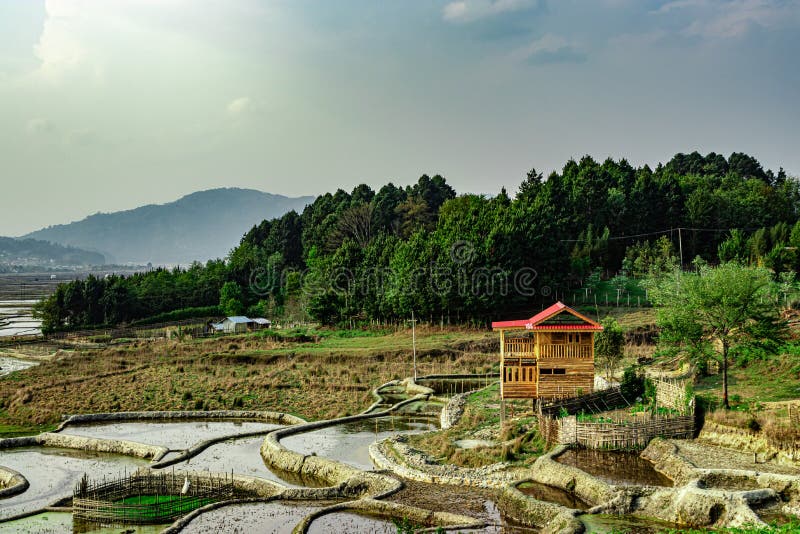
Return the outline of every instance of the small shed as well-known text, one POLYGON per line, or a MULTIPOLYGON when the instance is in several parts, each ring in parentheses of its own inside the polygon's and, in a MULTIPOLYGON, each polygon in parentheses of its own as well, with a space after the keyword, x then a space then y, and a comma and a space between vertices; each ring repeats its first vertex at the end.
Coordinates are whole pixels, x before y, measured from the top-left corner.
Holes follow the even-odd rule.
POLYGON ((231 317, 226 317, 221 323, 223 333, 246 333, 253 323, 251 319, 245 316, 233 316, 231 317))
POLYGON ((515 398, 552 399, 577 396, 593 392, 594 385, 594 334, 603 330, 601 324, 558 302, 528 319, 492 322, 492 328, 500 333, 501 398, 515 398))
POLYGON ((257 330, 263 329, 270 328, 271 324, 271 321, 265 318, 252 318, 253 323, 252 325, 252 329, 257 330))
POLYGON ((218 333, 223 332, 223 326, 221 322, 208 321, 203 329, 203 334, 214 334, 218 333))

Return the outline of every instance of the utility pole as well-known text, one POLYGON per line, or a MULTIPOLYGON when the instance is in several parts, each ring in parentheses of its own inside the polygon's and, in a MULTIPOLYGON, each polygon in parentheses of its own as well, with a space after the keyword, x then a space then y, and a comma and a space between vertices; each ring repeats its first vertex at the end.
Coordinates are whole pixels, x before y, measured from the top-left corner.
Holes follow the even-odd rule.
POLYGON ((681 266, 681 271, 683 268, 684 264, 683 260, 682 243, 681 228, 678 228, 679 236, 679 251, 681 266))
POLYGON ((412 309, 412 317, 411 321, 412 325, 412 343, 413 357, 414 377, 415 383, 417 379, 416 351, 415 325, 416 320, 414 316, 414 312, 412 309))

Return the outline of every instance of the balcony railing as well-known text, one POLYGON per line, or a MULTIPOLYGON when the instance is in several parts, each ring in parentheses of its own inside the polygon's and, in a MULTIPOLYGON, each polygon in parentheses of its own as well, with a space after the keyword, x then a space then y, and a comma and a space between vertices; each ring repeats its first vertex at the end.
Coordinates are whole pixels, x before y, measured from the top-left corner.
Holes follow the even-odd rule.
POLYGON ((535 351, 535 344, 534 340, 528 339, 507 339, 505 342, 505 355, 533 355, 535 351))
MULTIPOLYGON (((542 359, 551 358, 592 358, 592 346, 580 344, 541 344, 539 348, 538 358, 542 359)), ((536 353, 536 346, 534 340, 513 340, 506 340, 504 354, 505 358, 518 358, 522 356, 534 356, 536 353)))
POLYGON ((539 358, 543 359, 548 358, 590 358, 592 355, 592 349, 591 345, 570 344, 546 344, 540 346, 539 358))

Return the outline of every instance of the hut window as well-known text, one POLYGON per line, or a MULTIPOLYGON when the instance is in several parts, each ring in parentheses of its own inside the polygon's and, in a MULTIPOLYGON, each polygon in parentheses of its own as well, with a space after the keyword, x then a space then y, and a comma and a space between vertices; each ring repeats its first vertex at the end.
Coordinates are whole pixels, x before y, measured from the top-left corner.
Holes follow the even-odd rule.
POLYGON ((568 343, 572 343, 577 344, 581 342, 581 334, 579 333, 570 333, 567 335, 568 339, 568 343))
POLYGON ((540 374, 543 375, 548 375, 552 374, 553 370, 554 369, 548 368, 543 368, 541 369, 540 370, 540 374))
POLYGON ((562 368, 554 368, 556 369, 552 369, 554 375, 565 375, 566 373, 566 369, 562 368))

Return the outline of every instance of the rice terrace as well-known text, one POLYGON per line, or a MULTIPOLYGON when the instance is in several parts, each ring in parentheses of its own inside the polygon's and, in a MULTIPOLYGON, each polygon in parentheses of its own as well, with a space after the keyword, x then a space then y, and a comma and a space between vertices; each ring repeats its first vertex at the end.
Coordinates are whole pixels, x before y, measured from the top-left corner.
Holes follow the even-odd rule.
POLYGON ((800 0, 612 0, 584 2, 537 0, 418 0, 413 2, 230 0, 4 0, 0 10, 0 534, 337 534, 341 533, 674 534, 800 534, 800 127, 800 0))

